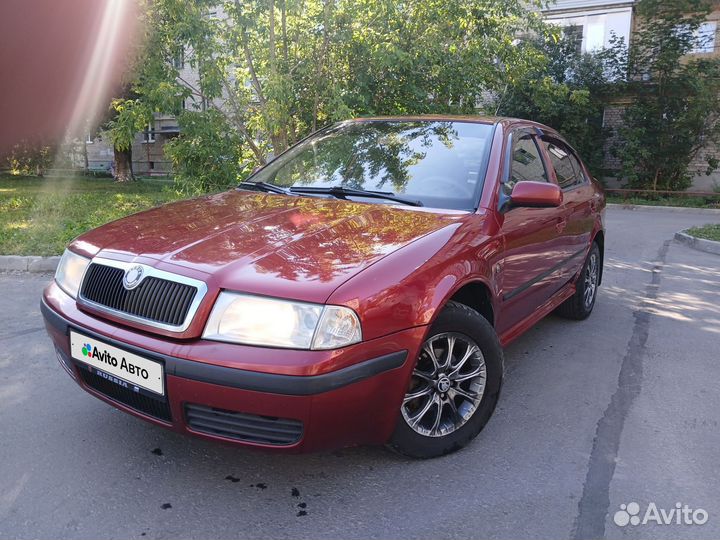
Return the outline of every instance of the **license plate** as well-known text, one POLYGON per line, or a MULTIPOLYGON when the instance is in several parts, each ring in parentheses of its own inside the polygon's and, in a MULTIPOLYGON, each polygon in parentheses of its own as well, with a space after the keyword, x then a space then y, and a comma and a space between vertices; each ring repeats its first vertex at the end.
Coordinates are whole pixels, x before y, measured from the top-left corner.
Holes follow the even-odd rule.
POLYGON ((164 395, 164 386, 163 367, 160 363, 150 360, 95 339, 70 331, 71 354, 74 359, 115 377, 127 383, 150 391, 160 395, 164 395))

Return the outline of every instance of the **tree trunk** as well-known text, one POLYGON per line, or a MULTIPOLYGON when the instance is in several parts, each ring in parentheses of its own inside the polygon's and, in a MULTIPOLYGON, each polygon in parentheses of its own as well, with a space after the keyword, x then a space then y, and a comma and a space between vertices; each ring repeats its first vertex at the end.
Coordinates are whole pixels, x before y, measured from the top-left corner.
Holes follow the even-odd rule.
POLYGON ((114 171, 113 175, 115 180, 118 182, 126 182, 135 180, 132 168, 132 151, 131 147, 126 150, 120 150, 114 147, 114 171))
POLYGON ((89 170, 89 162, 88 153, 87 142, 85 139, 83 142, 83 150, 84 168, 86 172, 89 170))

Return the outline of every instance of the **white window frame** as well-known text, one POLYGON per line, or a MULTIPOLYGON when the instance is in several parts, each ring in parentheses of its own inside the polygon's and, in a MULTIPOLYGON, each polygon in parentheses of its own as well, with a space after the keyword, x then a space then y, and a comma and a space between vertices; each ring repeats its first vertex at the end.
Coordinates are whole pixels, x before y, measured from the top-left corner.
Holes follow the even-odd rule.
POLYGON ((153 123, 148 123, 147 129, 143 133, 143 144, 153 143, 156 141, 153 123))
POLYGON ((705 21, 699 26, 694 35, 697 44, 690 52, 690 54, 709 54, 715 52, 715 47, 717 31, 717 21, 705 21), (706 42, 701 44, 703 40, 707 40, 706 42))
POLYGON ((632 32, 632 9, 627 7, 616 7, 618 8, 600 9, 590 9, 581 11, 563 12, 549 11, 544 14, 544 19, 547 23, 561 27, 572 26, 582 27, 583 31, 581 51, 585 53, 604 48, 608 46, 608 16, 622 15, 626 18, 627 26, 627 35, 623 34, 615 34, 619 37, 624 39, 627 44, 632 32), (589 27, 595 18, 601 18, 603 22, 604 33, 602 45, 598 47, 596 42, 588 48, 589 27))

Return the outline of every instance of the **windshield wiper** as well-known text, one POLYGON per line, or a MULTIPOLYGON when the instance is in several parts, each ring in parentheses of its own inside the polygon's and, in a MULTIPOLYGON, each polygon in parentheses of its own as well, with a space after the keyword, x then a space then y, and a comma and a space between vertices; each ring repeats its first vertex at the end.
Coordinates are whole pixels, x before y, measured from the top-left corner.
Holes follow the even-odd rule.
POLYGON ((350 188, 339 186, 325 187, 303 186, 293 186, 288 189, 292 193, 323 194, 328 194, 338 198, 345 199, 349 196, 383 199, 392 201, 407 205, 419 207, 424 205, 421 201, 406 198, 398 196, 391 192, 374 191, 350 188))
POLYGON ((253 191, 258 191, 296 196, 296 194, 289 191, 288 189, 261 181, 257 182, 249 182, 245 181, 238 184, 237 188, 253 191))

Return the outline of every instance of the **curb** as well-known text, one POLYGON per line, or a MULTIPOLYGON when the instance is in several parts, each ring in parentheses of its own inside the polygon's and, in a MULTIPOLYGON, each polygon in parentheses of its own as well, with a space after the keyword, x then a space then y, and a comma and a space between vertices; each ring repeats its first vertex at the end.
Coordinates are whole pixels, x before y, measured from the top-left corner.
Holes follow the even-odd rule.
POLYGON ((653 212, 661 211, 670 212, 704 214, 715 215, 720 215, 720 209, 708 208, 681 207, 669 206, 641 205, 612 203, 608 203, 606 207, 628 210, 648 211, 653 212))
POLYGON ((0 255, 0 271, 19 271, 43 273, 51 272, 55 271, 60 260, 61 256, 52 256, 48 257, 34 256, 0 255))
POLYGON ((698 238, 686 233, 687 229, 676 233, 674 237, 676 241, 685 244, 694 249, 705 252, 720 255, 720 242, 698 238))

